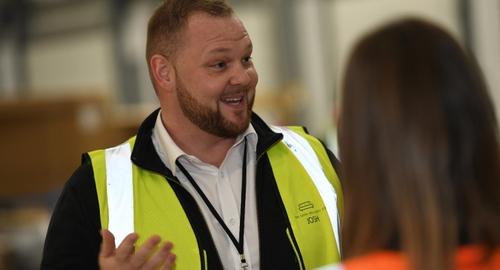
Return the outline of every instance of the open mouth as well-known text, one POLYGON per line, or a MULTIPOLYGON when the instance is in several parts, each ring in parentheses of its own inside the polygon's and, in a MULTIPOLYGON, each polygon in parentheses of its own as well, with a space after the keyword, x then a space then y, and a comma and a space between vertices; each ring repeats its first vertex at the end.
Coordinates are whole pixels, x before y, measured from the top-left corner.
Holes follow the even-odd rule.
POLYGON ((242 103, 243 102, 244 96, 242 95, 237 95, 239 96, 223 97, 220 100, 224 103, 230 105, 238 105, 242 103))

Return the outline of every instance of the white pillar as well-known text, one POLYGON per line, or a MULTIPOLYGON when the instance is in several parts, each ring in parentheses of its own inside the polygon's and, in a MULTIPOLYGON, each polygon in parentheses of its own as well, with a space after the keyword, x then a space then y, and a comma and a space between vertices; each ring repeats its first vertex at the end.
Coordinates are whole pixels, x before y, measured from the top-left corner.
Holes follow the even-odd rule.
POLYGON ((307 97, 301 104, 305 106, 304 116, 302 119, 310 132, 315 135, 323 136, 327 128, 332 122, 332 103, 333 95, 334 67, 330 58, 333 48, 326 28, 331 26, 323 19, 328 18, 328 2, 320 0, 301 0, 294 1, 295 5, 296 31, 298 55, 289 57, 299 57, 300 71, 303 86, 306 91, 302 96, 307 97))
POLYGON ((500 0, 476 0, 470 1, 471 9, 471 22, 472 26, 471 32, 473 48, 487 81, 491 96, 495 104, 497 116, 500 120, 500 0))

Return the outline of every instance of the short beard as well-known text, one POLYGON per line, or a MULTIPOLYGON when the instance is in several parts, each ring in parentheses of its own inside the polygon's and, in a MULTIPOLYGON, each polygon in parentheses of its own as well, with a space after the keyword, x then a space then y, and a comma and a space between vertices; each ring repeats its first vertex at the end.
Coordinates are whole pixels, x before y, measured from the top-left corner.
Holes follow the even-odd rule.
MULTIPOLYGON (((224 118, 220 111, 219 106, 217 106, 217 110, 214 110, 202 104, 191 95, 184 86, 179 78, 177 78, 178 87, 177 88, 177 98, 184 115, 193 123, 203 130, 209 133, 222 138, 235 138, 247 129, 249 125, 254 100, 253 96, 248 102, 248 106, 247 111, 243 112, 248 115, 246 121, 238 125, 224 118)), ((248 91, 244 92, 248 94, 248 91)))

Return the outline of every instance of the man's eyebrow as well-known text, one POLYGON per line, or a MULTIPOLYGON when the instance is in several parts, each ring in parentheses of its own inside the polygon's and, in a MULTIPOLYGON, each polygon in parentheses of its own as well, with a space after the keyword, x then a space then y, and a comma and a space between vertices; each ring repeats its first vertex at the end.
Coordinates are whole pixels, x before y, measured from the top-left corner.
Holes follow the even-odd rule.
POLYGON ((209 51, 208 53, 211 54, 223 53, 226 52, 231 51, 231 49, 224 47, 218 47, 220 48, 216 48, 209 51))
MULTIPOLYGON (((228 52, 233 50, 227 47, 219 47, 214 49, 213 49, 207 52, 210 54, 215 54, 228 52)), ((253 45, 254 44, 250 43, 246 46, 245 50, 250 51, 254 50, 253 49, 253 45)))

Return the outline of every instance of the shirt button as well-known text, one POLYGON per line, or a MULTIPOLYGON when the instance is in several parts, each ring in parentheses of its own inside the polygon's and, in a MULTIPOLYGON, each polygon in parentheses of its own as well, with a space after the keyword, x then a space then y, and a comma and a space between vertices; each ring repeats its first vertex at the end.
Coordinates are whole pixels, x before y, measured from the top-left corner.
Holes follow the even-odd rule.
POLYGON ((231 218, 229 219, 229 223, 231 226, 235 226, 236 222, 237 221, 233 218, 231 218))
POLYGON ((220 174, 223 179, 225 176, 224 172, 221 172, 220 174))

